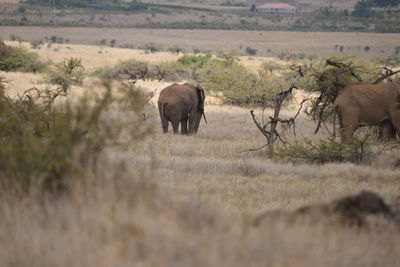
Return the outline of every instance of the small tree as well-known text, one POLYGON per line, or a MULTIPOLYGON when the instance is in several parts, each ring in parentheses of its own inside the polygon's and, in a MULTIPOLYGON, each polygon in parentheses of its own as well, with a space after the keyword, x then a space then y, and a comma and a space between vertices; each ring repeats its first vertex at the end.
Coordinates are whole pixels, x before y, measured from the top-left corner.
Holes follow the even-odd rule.
POLYGON ((178 55, 181 53, 183 53, 185 51, 184 48, 183 48, 179 46, 175 45, 171 47, 170 46, 169 51, 178 55))
POLYGON ((257 54, 257 50, 253 48, 249 47, 245 47, 247 48, 245 50, 247 54, 252 55, 256 55, 257 54))
POLYGON ((235 52, 234 51, 228 52, 218 51, 217 57, 223 59, 223 60, 225 63, 225 65, 230 66, 234 64, 239 61, 239 55, 235 52))
POLYGON ((33 40, 30 42, 31 48, 36 49, 40 49, 41 45, 43 45, 43 43, 42 39, 35 39, 37 40, 33 40))
MULTIPOLYGON (((292 117, 288 119, 282 119, 280 116, 281 109, 285 101, 288 100, 294 89, 297 89, 297 81, 303 74, 300 68, 299 68, 295 78, 287 90, 282 91, 278 93, 274 96, 263 100, 264 103, 269 101, 274 110, 273 116, 269 117, 269 120, 265 123, 263 119, 262 122, 256 120, 253 109, 250 111, 253 121, 259 130, 267 139, 267 143, 261 147, 256 149, 250 149, 245 151, 252 151, 259 150, 267 146, 267 153, 269 158, 273 158, 275 153, 275 144, 277 140, 285 144, 287 143, 283 134, 287 129, 293 128, 293 132, 295 133, 295 121, 301 110, 303 105, 306 100, 302 101, 298 110, 296 114, 292 117), (280 122, 283 133, 282 133, 276 128, 280 122)), ((264 110, 267 105, 264 104, 264 110)))
POLYGON ((144 48, 145 50, 150 52, 151 53, 155 53, 160 51, 161 49, 161 47, 160 46, 153 43, 149 43, 145 45, 144 48))

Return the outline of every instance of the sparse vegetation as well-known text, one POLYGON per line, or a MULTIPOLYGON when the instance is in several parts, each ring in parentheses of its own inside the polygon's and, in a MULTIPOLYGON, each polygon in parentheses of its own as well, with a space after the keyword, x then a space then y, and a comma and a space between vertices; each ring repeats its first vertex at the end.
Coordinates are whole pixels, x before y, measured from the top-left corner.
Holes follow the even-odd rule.
MULTIPOLYGON (((275 266, 354 266, 363 265, 396 266, 400 249, 398 221, 399 211, 399 155, 396 150, 376 153, 377 147, 367 139, 360 140, 363 144, 346 145, 327 138, 329 134, 323 127, 317 135, 313 134, 315 124, 300 112, 296 120, 296 134, 291 130, 286 131, 287 146, 282 148, 282 158, 267 159, 264 152, 238 153, 247 148, 257 146, 265 140, 255 130, 247 108, 221 104, 215 96, 230 104, 224 95, 232 93, 240 105, 254 105, 254 101, 244 96, 266 97, 277 89, 286 89, 293 76, 292 71, 301 69, 305 76, 298 86, 316 93, 317 78, 331 79, 336 71, 345 83, 348 77, 340 71, 350 66, 365 80, 372 79, 378 75, 357 58, 340 58, 338 67, 326 65, 326 60, 309 62, 297 61, 295 66, 283 64, 262 66, 263 61, 221 52, 219 57, 208 55, 186 55, 179 57, 170 53, 145 54, 141 51, 110 49, 109 56, 104 62, 104 54, 97 54, 98 48, 71 45, 71 49, 62 49, 63 53, 56 53, 51 49, 41 49, 36 52, 53 59, 56 65, 50 68, 61 75, 14 73, 2 73, 0 80, 0 142, 2 146, 0 169, 0 246, 0 266, 74 266, 79 265, 98 266, 99 262, 109 265, 189 266, 248 266, 252 265, 275 266), (216 87, 208 87, 205 109, 209 123, 201 128, 196 136, 180 136, 162 133, 156 103, 158 99, 145 92, 158 92, 167 85, 170 77, 181 83, 193 78, 216 87), (89 64, 87 71, 99 68, 100 84, 97 76, 82 77, 81 61, 89 64), (66 83, 70 86, 49 105, 44 105, 50 92, 63 91, 66 83), (17 95, 25 84, 37 88, 17 95), (143 77, 140 70, 146 70, 143 77)), ((304 92, 298 89, 292 103, 282 107, 281 118, 290 118, 296 113, 304 92)), ((273 116, 273 110, 267 107, 263 112, 258 108, 258 118, 265 123, 273 116)))
POLYGON ((143 49, 151 53, 155 53, 161 51, 162 47, 159 45, 157 45, 153 43, 148 43, 150 44, 146 44, 143 49))

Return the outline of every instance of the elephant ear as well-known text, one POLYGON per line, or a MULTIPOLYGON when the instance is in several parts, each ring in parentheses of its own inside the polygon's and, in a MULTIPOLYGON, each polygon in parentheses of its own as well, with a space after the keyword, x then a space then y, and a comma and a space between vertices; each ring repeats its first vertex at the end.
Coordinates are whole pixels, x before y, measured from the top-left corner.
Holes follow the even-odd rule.
POLYGON ((198 104, 198 111, 204 112, 204 106, 205 96, 203 88, 199 85, 195 85, 199 101, 198 104))

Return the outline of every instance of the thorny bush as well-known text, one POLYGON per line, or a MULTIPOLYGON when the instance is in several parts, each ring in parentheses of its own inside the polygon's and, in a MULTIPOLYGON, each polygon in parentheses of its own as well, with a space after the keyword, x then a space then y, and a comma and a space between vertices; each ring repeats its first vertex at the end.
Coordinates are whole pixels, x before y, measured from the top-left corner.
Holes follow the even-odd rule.
POLYGON ((305 113, 311 117, 311 119, 318 122, 316 130, 317 132, 320 128, 321 124, 332 119, 333 110, 332 106, 336 98, 343 90, 349 84, 357 82, 373 82, 378 78, 381 71, 376 63, 371 61, 356 59, 352 57, 344 57, 340 58, 332 57, 331 58, 327 58, 316 64, 312 63, 301 66, 304 75, 302 79, 299 79, 298 86, 315 95, 314 97, 311 97, 305 113))
POLYGON ((113 81, 109 79, 105 79, 100 82, 97 90, 86 94, 78 100, 72 103, 68 101, 61 101, 55 105, 55 100, 68 94, 70 86, 82 76, 78 74, 83 68, 75 58, 63 63, 54 69, 50 77, 57 77, 54 81, 54 88, 49 88, 43 91, 34 88, 27 91, 14 100, 5 94, 4 78, 0 87, 0 147, 0 182, 2 187, 22 193, 27 192, 35 188, 42 192, 56 192, 68 188, 68 180, 80 176, 75 173, 87 168, 95 168, 97 160, 103 150, 110 145, 119 145, 122 141, 121 134, 126 134, 125 142, 129 142, 134 138, 144 137, 145 132, 140 132, 141 112, 145 99, 145 95, 132 86, 126 86, 115 94, 113 81), (128 116, 108 116, 110 111, 115 114, 128 112, 128 116))

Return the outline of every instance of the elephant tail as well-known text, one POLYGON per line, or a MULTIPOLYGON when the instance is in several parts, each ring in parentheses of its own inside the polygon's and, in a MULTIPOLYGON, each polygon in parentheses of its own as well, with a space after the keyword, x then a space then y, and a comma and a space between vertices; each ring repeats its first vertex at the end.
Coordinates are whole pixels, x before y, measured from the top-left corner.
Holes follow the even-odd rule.
POLYGON ((207 124, 206 116, 205 115, 204 110, 202 113, 205 123, 207 124))
POLYGON ((159 109, 160 117, 164 118, 165 108, 167 104, 168 103, 160 103, 159 105, 159 109))

